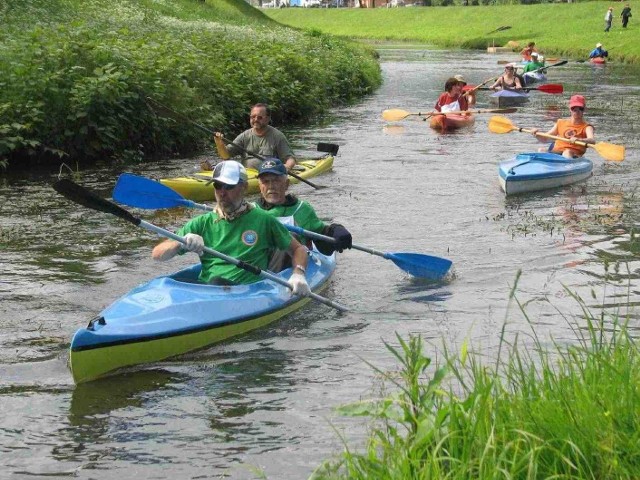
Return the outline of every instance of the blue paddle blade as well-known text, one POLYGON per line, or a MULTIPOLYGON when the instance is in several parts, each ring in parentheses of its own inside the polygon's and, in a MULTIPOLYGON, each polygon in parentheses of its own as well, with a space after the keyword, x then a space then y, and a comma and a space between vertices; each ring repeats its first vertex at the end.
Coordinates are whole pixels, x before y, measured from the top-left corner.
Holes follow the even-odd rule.
POLYGON ((452 261, 443 258, 414 253, 386 253, 385 258, 391 260, 400 268, 406 272, 416 277, 434 280, 438 280, 445 276, 452 265, 452 261))
POLYGON ((127 173, 120 175, 113 191, 112 198, 116 201, 123 204, 139 208, 148 209, 152 209, 171 208, 181 206, 188 206, 189 201, 184 199, 181 195, 170 188, 156 181, 146 178, 127 173))

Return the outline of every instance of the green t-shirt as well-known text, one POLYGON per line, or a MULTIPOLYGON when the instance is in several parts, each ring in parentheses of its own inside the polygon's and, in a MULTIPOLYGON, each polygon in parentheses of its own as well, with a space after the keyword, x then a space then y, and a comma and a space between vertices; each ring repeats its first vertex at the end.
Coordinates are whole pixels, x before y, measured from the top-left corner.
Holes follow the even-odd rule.
POLYGON ((544 67, 544 63, 538 62, 533 62, 533 61, 528 63, 524 66, 523 73, 527 73, 538 69, 542 67, 544 67))
MULTIPOLYGON (((288 250, 292 239, 290 234, 282 224, 264 211, 258 208, 253 209, 230 222, 221 218, 214 212, 198 216, 190 221, 178 231, 178 235, 183 236, 188 233, 194 233, 202 236, 206 246, 232 257, 262 269, 266 269, 271 255, 277 250, 288 250)), ((209 283, 212 278, 219 277, 241 284, 249 284, 258 281, 260 277, 237 267, 205 252, 201 258, 202 270, 198 279, 204 283, 209 283)))
MULTIPOLYGON (((249 129, 243 132, 234 139, 233 143, 237 144, 247 151, 258 154, 265 157, 278 157, 283 163, 290 157, 295 157, 284 134, 272 126, 268 125, 264 136, 259 136, 254 133, 253 129, 249 129)), ((230 144, 226 146, 229 153, 233 156, 241 154, 243 159, 247 158, 247 153, 238 148, 230 144)))
MULTIPOLYGON (((274 217, 288 217, 293 216, 295 225, 307 230, 322 234, 326 225, 317 216, 313 208, 308 202, 299 200, 294 204, 289 206, 277 205, 265 211, 270 215, 274 217)), ((306 243, 305 238, 300 243, 306 243)))

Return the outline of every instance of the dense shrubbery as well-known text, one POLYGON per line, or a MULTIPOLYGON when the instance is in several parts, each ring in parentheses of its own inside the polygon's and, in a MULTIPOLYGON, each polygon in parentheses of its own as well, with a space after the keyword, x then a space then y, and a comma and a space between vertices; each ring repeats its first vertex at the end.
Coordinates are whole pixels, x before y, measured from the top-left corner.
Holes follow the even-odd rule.
POLYGON ((237 25, 200 20, 181 20, 195 17, 188 0, 170 2, 154 1, 163 8, 152 9, 128 0, 48 0, 10 0, 0 12, 0 22, 9 27, 0 34, 0 162, 16 164, 33 159, 57 162, 60 157, 91 161, 106 157, 126 158, 160 157, 178 153, 185 154, 198 150, 206 139, 189 125, 180 124, 151 109, 144 100, 148 95, 208 127, 234 133, 245 126, 248 106, 261 100, 273 104, 276 121, 302 121, 332 105, 348 102, 373 90, 381 82, 379 67, 371 53, 346 42, 318 34, 306 34, 268 24, 237 25))
MULTIPOLYGON (((407 343, 398 336, 399 348, 387 347, 401 364, 398 372, 378 372, 385 381, 382 397, 341 407, 339 411, 347 416, 368 416, 373 423, 365 451, 360 453, 346 446, 343 455, 324 463, 311 478, 316 479, 558 479, 640 479, 640 418, 638 411, 640 376, 640 349, 629 322, 637 317, 631 310, 626 317, 606 314, 601 306, 594 315, 582 299, 569 292, 579 303, 583 315, 577 324, 571 324, 578 338, 574 344, 546 343, 532 330, 534 345, 519 337, 509 341, 503 336, 496 361, 486 360, 480 352, 470 352, 465 341, 459 355, 446 351, 436 366, 425 354, 421 337, 411 337, 407 343), (394 393, 387 393, 387 386, 393 386, 394 393)), ((528 318, 524 305, 518 302, 523 314, 528 318)))

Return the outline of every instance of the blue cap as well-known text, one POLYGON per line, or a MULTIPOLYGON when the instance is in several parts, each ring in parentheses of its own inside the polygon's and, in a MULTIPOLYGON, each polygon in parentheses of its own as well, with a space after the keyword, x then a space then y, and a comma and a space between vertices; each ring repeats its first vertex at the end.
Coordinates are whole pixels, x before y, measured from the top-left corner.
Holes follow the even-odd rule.
POLYGON ((260 165, 259 170, 258 176, 269 173, 280 176, 287 175, 287 171, 285 166, 279 159, 275 158, 271 158, 266 160, 260 165))

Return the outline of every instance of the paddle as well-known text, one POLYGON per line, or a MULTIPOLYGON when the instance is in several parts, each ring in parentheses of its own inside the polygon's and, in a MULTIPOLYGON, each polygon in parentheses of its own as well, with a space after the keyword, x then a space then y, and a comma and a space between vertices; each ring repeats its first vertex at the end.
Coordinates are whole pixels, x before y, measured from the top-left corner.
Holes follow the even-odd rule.
MULTIPOLYGON (((175 111, 169 107, 150 97, 146 97, 147 100, 168 113, 173 116, 181 119, 193 125, 202 131, 211 135, 214 135, 214 131, 194 121, 183 114, 175 111)), ((262 161, 266 160, 266 158, 258 154, 248 151, 242 147, 222 137, 222 140, 232 145, 249 155, 262 161)), ((305 179, 294 173, 289 171, 288 174, 292 177, 311 186, 315 189, 327 188, 326 187, 317 185, 308 180, 305 179)), ((321 145, 329 145, 327 144, 318 144, 321 145)))
MULTIPOLYGON (((92 209, 113 215, 145 229, 179 242, 185 244, 184 238, 171 232, 134 216, 129 212, 113 203, 98 196, 93 192, 67 179, 63 179, 54 183, 53 188, 59 193, 71 201, 92 209)), ((282 278, 267 270, 263 270, 255 266, 207 247, 205 247, 204 251, 237 267, 259 276, 274 281, 292 290, 291 284, 282 278)), ((341 311, 349 311, 344 306, 311 292, 309 296, 319 302, 341 311)))
MULTIPOLYGON (((533 90, 537 90, 545 93, 554 94, 559 94, 563 93, 563 84, 543 84, 545 85, 540 85, 536 87, 523 87, 522 90, 528 91, 533 90)), ((493 90, 488 87, 484 87, 479 89, 488 91, 493 90)))
POLYGON ((502 113, 515 113, 518 108, 499 108, 497 109, 485 109, 461 111, 441 112, 437 111, 421 112, 410 112, 399 109, 392 109, 383 111, 382 116, 385 121, 398 121, 410 116, 418 116, 428 118, 435 115, 454 115, 467 114, 502 113))
MULTIPOLYGON (((211 207, 185 199, 177 192, 157 181, 127 173, 118 178, 113 193, 113 199, 120 203, 139 208, 157 209, 162 208, 185 207, 198 208, 204 210, 211 210, 211 207)), ((400 268, 413 276, 435 280, 439 279, 447 273, 452 263, 450 260, 433 256, 413 253, 384 253, 367 247, 352 245, 352 248, 385 258, 392 261, 400 268)), ((286 229, 307 237, 335 243, 334 238, 306 230, 296 226, 285 225, 286 229)))
MULTIPOLYGON (((602 142, 598 142, 594 144, 584 142, 576 140, 574 141, 558 136, 551 135, 543 133, 536 133, 537 136, 563 141, 577 145, 593 148, 604 158, 607 160, 619 162, 623 161, 625 157, 625 147, 618 145, 602 142)), ((507 133, 516 130, 520 132, 533 133, 534 129, 526 129, 515 126, 507 117, 495 116, 489 120, 489 128, 491 132, 500 134, 507 133)))
MULTIPOLYGON (((498 65, 502 65, 512 63, 517 63, 520 61, 498 60, 497 63, 498 65)), ((556 62, 560 59, 559 58, 551 57, 549 58, 545 58, 545 61, 550 62, 556 62)))
POLYGON ((507 30, 513 28, 510 26, 502 26, 492 31, 487 33, 486 35, 492 34, 498 32, 507 30))

